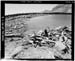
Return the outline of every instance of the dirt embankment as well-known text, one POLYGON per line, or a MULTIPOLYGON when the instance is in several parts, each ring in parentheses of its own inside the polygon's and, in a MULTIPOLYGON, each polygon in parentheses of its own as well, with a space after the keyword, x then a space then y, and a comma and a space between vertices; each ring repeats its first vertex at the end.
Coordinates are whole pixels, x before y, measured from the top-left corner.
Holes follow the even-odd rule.
MULTIPOLYGON (((37 45, 37 48, 34 47, 33 44, 34 46, 33 42, 29 43, 30 39, 26 37, 26 33, 32 30, 32 31, 37 30, 39 31, 40 29, 44 29, 47 27, 45 26, 50 26, 50 29, 53 25, 55 29, 56 27, 61 26, 64 24, 64 25, 68 25, 72 22, 70 22, 71 16, 69 15, 65 17, 65 15, 54 15, 50 16, 51 15, 47 16, 42 16, 34 18, 28 19, 23 18, 25 17, 20 18, 22 17, 18 18, 16 18, 16 19, 12 17, 12 20, 10 20, 6 19, 5 24, 5 39, 6 37, 5 42, 5 57, 8 58, 13 58, 11 57, 20 58, 41 58, 39 57, 44 58, 55 58, 54 55, 54 54, 60 57, 61 59, 59 52, 61 53, 61 51, 56 52, 58 51, 55 49, 61 50, 59 49, 60 47, 60 46, 56 48, 48 48, 48 47, 47 43, 44 47, 38 47, 37 45)), ((63 56, 65 59, 66 55, 68 56, 70 55, 68 55, 66 53, 65 58, 62 54, 62 58, 63 56)), ((59 43, 57 42, 56 42, 57 44, 59 43)), ((42 40, 44 40, 43 38, 42 40)))

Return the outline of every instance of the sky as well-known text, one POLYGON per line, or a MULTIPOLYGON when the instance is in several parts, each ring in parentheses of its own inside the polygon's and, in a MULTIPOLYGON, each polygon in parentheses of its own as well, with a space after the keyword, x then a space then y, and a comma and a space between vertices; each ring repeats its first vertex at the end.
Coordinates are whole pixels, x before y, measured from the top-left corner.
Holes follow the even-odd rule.
POLYGON ((5 4, 5 15, 13 14, 20 13, 27 13, 36 12, 40 12, 46 10, 52 10, 52 8, 53 8, 58 4, 5 4))

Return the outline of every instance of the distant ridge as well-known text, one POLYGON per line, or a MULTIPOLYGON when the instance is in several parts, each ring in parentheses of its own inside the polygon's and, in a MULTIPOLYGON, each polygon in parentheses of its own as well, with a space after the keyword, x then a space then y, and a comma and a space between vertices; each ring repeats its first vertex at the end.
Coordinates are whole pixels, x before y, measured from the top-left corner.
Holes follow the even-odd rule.
POLYGON ((62 13, 72 13, 71 8, 72 8, 71 4, 60 4, 56 5, 52 10, 44 10, 43 13, 59 13, 57 12, 62 13))
POLYGON ((72 6, 68 4, 63 4, 59 5, 59 4, 56 6, 51 10, 45 10, 41 12, 37 12, 29 13, 18 13, 5 15, 5 18, 13 17, 23 15, 24 15, 37 14, 67 14, 65 13, 71 14, 73 12, 71 10, 72 6))
POLYGON ((60 4, 62 5, 59 4, 53 8, 52 11, 53 12, 63 12, 68 13, 72 13, 71 8, 72 8, 71 4, 60 4))
POLYGON ((4 16, 6 17, 10 17, 14 16, 25 15, 32 14, 36 14, 34 13, 18 13, 14 14, 9 14, 4 16))
POLYGON ((59 12, 44 12, 42 13, 21 13, 15 14, 5 15, 5 18, 13 17, 17 16, 24 15, 36 14, 72 14, 70 13, 59 12))

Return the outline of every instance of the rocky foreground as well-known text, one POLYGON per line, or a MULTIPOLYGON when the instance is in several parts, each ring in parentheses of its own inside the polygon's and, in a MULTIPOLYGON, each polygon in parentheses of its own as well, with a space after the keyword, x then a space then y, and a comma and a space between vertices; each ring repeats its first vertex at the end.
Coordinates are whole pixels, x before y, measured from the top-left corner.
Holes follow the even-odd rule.
POLYGON ((9 58, 20 59, 31 59, 29 58, 34 59, 71 59, 71 55, 72 49, 70 48, 72 48, 71 44, 72 40, 70 39, 72 39, 71 34, 72 30, 71 32, 71 27, 63 26, 65 27, 60 27, 53 29, 49 29, 49 26, 47 29, 41 30, 35 33, 34 31, 32 34, 27 34, 22 37, 20 37, 21 35, 18 37, 17 35, 17 38, 14 34, 14 36, 9 36, 11 37, 7 36, 6 38, 5 43, 5 58, 9 58))

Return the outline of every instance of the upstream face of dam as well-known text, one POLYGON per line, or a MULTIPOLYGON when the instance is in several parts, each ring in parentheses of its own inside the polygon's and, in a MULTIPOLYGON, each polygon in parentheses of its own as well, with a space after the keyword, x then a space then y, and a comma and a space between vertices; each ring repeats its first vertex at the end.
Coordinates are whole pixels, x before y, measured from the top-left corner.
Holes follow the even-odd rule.
POLYGON ((6 36, 5 44, 6 48, 5 49, 5 57, 7 58, 22 59, 27 59, 25 58, 31 59, 29 58, 44 59, 44 58, 47 59, 71 59, 71 45, 70 47, 71 43, 71 15, 43 15, 45 16, 40 16, 28 19, 28 20, 24 18, 20 19, 22 18, 13 20, 12 19, 9 23, 9 21, 7 22, 6 20, 6 28, 10 28, 9 29, 9 30, 7 29, 6 30, 6 34, 5 38, 6 36), (10 25, 9 27, 7 24, 8 22, 10 25), (10 32, 10 30, 13 30, 13 31, 10 32), (13 46, 12 47, 12 48, 9 47, 13 46), (13 27, 10 27, 11 26, 13 27))
POLYGON ((31 20, 27 22, 31 31, 32 30, 34 29, 36 32, 36 30, 45 29, 47 27, 51 27, 49 28, 53 29, 60 26, 70 26, 71 22, 71 15, 63 15, 59 14, 61 15, 46 15, 33 18, 29 19, 31 20))

